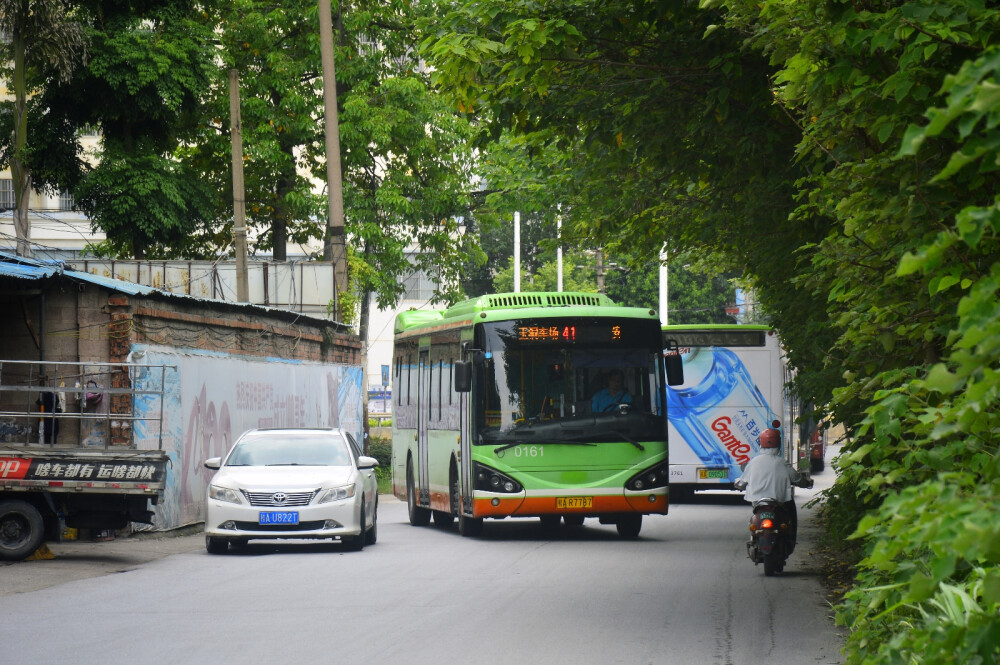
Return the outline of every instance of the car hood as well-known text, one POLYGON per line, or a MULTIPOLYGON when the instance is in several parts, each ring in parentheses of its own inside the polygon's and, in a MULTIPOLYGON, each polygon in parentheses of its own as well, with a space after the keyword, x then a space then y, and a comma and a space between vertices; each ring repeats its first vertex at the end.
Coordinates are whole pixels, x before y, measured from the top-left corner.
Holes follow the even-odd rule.
POLYGON ((352 481, 353 467, 284 466, 278 467, 222 467, 213 478, 212 483, 234 488, 252 490, 256 489, 309 490, 348 484, 352 481))

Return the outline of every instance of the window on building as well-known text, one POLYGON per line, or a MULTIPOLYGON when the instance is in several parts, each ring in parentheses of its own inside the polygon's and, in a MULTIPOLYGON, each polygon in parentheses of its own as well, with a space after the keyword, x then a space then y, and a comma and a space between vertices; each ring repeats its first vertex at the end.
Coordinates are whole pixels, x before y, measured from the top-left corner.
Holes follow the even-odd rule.
POLYGON ((75 202, 72 194, 66 191, 61 191, 59 195, 59 211, 70 211, 75 210, 75 202))
POLYGON ((10 179, 0 179, 0 209, 5 210, 9 210, 14 208, 14 194, 13 181, 10 179))
POLYGON ((402 280, 405 288, 403 300, 410 300, 427 301, 434 295, 435 283, 433 279, 423 271, 415 269, 402 280))

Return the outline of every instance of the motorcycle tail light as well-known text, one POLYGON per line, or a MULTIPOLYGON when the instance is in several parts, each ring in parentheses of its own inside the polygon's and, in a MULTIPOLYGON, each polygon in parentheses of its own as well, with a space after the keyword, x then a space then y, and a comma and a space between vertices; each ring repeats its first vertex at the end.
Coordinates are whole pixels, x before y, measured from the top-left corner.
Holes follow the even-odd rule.
POLYGON ((764 521, 763 519, 761 526, 765 529, 770 529, 774 527, 774 523, 773 521, 769 519, 765 519, 764 521))

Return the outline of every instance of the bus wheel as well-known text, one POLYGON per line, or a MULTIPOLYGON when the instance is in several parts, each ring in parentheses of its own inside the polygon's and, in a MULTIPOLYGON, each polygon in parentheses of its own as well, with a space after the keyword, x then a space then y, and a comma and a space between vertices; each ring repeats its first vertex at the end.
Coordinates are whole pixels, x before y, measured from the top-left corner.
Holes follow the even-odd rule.
POLYGON ((542 515, 540 517, 541 527, 544 532, 550 532, 554 531, 558 528, 560 521, 560 515, 542 515))
POLYGON ((430 520, 431 513, 428 509, 417 506, 416 501, 415 485, 413 475, 412 464, 408 464, 406 481, 407 495, 408 515, 410 524, 414 526, 427 526, 430 520))
POLYGON ((482 534, 484 521, 482 518, 473 518, 462 515, 459 515, 458 521, 459 531, 463 537, 477 537, 482 534))
POLYGON ((450 513, 438 510, 434 510, 432 513, 434 524, 440 527, 448 527, 454 522, 454 516, 450 513))
POLYGON ((640 532, 642 524, 642 514, 635 514, 633 515, 625 515, 619 518, 617 522, 617 530, 621 538, 626 539, 636 539, 640 532))

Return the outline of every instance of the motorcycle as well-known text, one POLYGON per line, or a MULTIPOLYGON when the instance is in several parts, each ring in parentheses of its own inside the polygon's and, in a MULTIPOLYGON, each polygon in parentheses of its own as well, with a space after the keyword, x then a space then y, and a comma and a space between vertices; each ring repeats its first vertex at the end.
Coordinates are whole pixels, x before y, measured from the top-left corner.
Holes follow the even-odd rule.
MULTIPOLYGON (((749 524, 751 535, 750 539, 746 544, 748 556, 756 565, 763 563, 765 576, 772 576, 783 571, 787 558, 791 554, 795 544, 795 534, 793 530, 792 517, 780 502, 774 499, 766 498, 755 502, 749 524)), ((809 490, 813 487, 812 478, 796 484, 798 486, 809 490)))
POLYGON ((751 536, 746 545, 749 558, 756 564, 763 563, 765 576, 772 576, 783 571, 784 566, 790 551, 791 528, 790 517, 782 504, 772 499, 765 499, 755 503, 749 525, 751 536))

